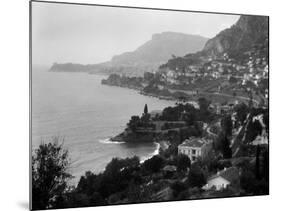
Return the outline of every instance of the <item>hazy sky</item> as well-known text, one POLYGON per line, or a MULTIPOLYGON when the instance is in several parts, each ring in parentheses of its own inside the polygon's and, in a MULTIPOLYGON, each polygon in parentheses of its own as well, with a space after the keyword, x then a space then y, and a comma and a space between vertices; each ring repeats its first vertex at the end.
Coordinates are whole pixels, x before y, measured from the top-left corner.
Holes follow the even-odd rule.
POLYGON ((32 5, 32 24, 33 64, 39 64, 50 65, 55 62, 69 62, 85 64, 92 64, 110 60, 112 56, 125 52, 134 50, 145 42, 151 39, 152 34, 168 31, 190 34, 196 34, 210 38, 214 36, 223 29, 228 28, 238 20, 239 15, 228 15, 184 12, 135 9, 105 7, 95 6, 75 5, 33 2, 32 5))

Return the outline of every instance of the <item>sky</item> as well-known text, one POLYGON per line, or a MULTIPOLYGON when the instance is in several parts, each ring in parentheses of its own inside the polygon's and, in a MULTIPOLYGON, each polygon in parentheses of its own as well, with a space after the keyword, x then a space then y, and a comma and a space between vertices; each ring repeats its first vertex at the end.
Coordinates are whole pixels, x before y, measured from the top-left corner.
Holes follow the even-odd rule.
POLYGON ((168 11, 140 9, 108 7, 64 4, 33 2, 32 5, 32 58, 33 64, 44 65, 51 65, 55 62, 60 63, 70 62, 84 64, 93 64, 108 61, 115 55, 134 50, 147 41, 151 39, 152 34, 169 31, 200 35, 208 38, 212 38, 222 30, 231 26, 238 20, 239 15, 231 15, 189 12, 168 11))

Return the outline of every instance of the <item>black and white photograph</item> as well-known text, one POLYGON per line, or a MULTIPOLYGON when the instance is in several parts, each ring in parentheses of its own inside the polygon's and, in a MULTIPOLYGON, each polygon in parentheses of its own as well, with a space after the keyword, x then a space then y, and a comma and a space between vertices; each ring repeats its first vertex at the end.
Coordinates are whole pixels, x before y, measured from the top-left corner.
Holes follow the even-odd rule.
POLYGON ((269 71, 269 16, 233 13, 217 13, 206 11, 193 11, 169 9, 153 8, 58 2, 30 1, 30 193, 31 210, 37 210, 71 208, 206 199, 269 195, 269 71))

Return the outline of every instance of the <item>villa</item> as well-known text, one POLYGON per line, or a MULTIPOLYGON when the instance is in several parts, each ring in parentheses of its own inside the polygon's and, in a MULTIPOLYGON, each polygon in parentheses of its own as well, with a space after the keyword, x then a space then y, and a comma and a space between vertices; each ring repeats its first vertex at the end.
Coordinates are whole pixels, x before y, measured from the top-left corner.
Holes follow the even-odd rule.
POLYGON ((207 157, 210 152, 212 148, 212 144, 211 140, 208 140, 204 138, 197 138, 193 137, 191 138, 186 140, 181 144, 178 147, 178 154, 184 154, 188 156, 190 158, 191 162, 193 162, 199 157, 203 158, 207 157))

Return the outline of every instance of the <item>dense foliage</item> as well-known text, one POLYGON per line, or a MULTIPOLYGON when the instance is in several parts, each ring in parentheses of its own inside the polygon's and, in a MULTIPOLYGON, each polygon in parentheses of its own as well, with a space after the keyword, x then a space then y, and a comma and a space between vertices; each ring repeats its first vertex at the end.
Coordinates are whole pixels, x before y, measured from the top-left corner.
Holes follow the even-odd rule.
POLYGON ((67 171, 69 166, 68 151, 63 149, 62 144, 58 144, 59 140, 58 138, 54 138, 52 143, 45 144, 41 144, 32 156, 32 209, 41 209, 52 208, 57 206, 57 200, 64 194, 67 189, 67 181, 72 177, 67 171))

